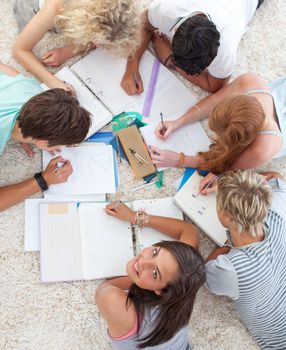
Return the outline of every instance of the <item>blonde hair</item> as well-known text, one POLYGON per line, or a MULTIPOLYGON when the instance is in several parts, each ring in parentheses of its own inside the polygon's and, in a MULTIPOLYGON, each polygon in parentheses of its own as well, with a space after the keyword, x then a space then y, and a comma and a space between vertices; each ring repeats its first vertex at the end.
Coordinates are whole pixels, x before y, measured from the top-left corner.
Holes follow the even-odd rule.
POLYGON ((114 55, 120 57, 126 57, 134 52, 141 42, 141 10, 140 1, 134 0, 72 0, 65 1, 60 13, 56 18, 56 25, 62 29, 64 37, 71 46, 89 49, 94 44, 102 45, 105 49, 109 51, 114 55))
POLYGON ((258 236, 268 211, 271 205, 272 197, 272 191, 270 186, 263 176, 251 170, 239 170, 235 171, 229 171, 222 175, 218 180, 217 199, 217 210, 229 215, 239 234, 244 231, 248 232, 250 236, 254 237, 258 236))
POLYGON ((199 152, 199 155, 204 159, 200 164, 200 169, 204 169, 216 173, 220 173, 229 169, 233 163, 246 148, 253 142, 256 137, 258 132, 262 127, 265 121, 265 113, 259 101, 252 96, 239 95, 224 100, 217 104, 212 113, 209 119, 209 128, 215 133, 212 139, 212 144, 207 152, 199 152))

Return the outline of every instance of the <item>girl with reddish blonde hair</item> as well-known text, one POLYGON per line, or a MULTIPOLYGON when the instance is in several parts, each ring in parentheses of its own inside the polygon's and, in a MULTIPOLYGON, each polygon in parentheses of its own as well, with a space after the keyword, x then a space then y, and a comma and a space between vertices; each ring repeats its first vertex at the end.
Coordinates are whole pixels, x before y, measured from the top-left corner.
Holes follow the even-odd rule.
POLYGON ((164 122, 164 127, 161 122, 156 129, 156 135, 162 139, 166 139, 170 133, 187 124, 209 118, 209 128, 213 133, 211 137, 212 143, 207 152, 199 152, 197 156, 190 156, 166 150, 161 150, 153 146, 149 146, 154 163, 158 166, 194 167, 218 174, 227 170, 255 168, 264 164, 274 158, 286 155, 286 100, 285 96, 286 86, 286 76, 271 83, 254 74, 248 73, 237 78, 233 82, 216 93, 205 98, 192 107, 182 116, 176 120, 164 122))

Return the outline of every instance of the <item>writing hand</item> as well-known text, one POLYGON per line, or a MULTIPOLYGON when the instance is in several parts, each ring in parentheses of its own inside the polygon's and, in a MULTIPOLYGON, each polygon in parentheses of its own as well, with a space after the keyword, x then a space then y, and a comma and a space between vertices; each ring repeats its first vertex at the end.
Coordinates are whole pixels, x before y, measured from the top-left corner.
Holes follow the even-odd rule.
POLYGON ((118 203, 118 201, 115 201, 107 205, 105 209, 106 213, 123 221, 133 223, 135 219, 135 212, 133 211, 127 206, 123 203, 122 202, 118 203))
POLYGON ((121 82, 121 86, 124 91, 129 95, 135 95, 135 94, 139 95, 144 91, 143 87, 143 83, 140 74, 138 70, 127 70, 124 75, 121 82))
POLYGON ((152 159, 154 164, 159 167, 176 167, 179 161, 180 155, 179 153, 168 150, 163 150, 158 148, 154 146, 149 145, 148 148, 152 159))
POLYGON ((267 181, 268 181, 273 178, 279 178, 283 180, 283 176, 280 173, 272 171, 268 171, 264 172, 259 173, 264 176, 267 181))
POLYGON ((161 121, 156 128, 155 131, 156 136, 160 139, 165 140, 171 133, 179 128, 178 122, 177 120, 173 120, 171 121, 164 121, 164 126, 161 121))
POLYGON ((216 175, 212 173, 208 173, 200 182, 199 189, 202 195, 207 195, 210 193, 216 192, 217 186, 217 181, 215 181, 214 180, 216 177, 216 175), (211 183, 209 182, 214 181, 211 183), (208 184, 211 184, 209 186, 208 185, 208 184))
POLYGON ((73 171, 70 161, 64 159, 60 156, 54 158, 48 163, 47 167, 43 172, 42 174, 44 178, 48 185, 57 184, 66 182, 73 171), (62 167, 58 168, 58 163, 64 163, 62 167))

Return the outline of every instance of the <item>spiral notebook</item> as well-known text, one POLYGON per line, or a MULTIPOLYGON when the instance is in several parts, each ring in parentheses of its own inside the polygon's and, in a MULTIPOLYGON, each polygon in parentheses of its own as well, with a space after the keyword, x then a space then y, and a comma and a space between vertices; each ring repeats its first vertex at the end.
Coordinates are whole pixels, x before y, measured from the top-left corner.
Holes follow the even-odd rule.
MULTIPOLYGON (((40 258, 41 278, 42 282, 53 282, 96 279, 125 275, 125 268, 127 261, 131 259, 143 248, 161 240, 171 240, 171 238, 150 228, 144 228, 141 232, 132 230, 130 223, 123 222, 105 213, 104 209, 107 203, 40 203, 40 258)), ((172 198, 165 198, 133 202, 129 204, 135 210, 145 208, 150 214, 167 216, 182 219, 184 214, 173 204, 172 198)))
MULTIPOLYGON (((171 119, 175 118, 183 114, 191 105, 195 104, 195 99, 191 93, 180 80, 159 62, 156 80, 156 85, 150 83, 153 81, 153 66, 157 59, 148 49, 144 54, 140 63, 140 69, 141 75, 144 85, 144 92, 139 95, 130 96, 126 94, 120 86, 121 80, 124 74, 126 65, 126 59, 116 59, 102 49, 97 49, 81 59, 70 67, 65 67, 55 74, 58 78, 69 83, 75 88, 80 104, 90 112, 92 116, 92 123, 87 138, 110 122, 112 117, 125 111, 134 111, 144 115, 144 111, 148 110, 148 115, 151 122, 159 121, 160 112, 162 112, 171 119), (150 104, 146 110, 146 102, 150 104)), ((49 89, 46 85, 42 84, 43 89, 49 89)))

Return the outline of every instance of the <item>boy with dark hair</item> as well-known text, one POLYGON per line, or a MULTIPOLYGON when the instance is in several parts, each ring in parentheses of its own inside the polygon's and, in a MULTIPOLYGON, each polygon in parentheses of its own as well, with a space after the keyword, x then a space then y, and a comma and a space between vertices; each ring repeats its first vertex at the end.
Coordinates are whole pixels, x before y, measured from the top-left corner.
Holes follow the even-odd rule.
POLYGON ((152 37, 153 46, 155 51, 163 64, 169 68, 173 68, 194 84, 209 92, 216 92, 229 81, 236 62, 236 54, 239 43, 255 11, 264 0, 239 0, 235 1, 223 0, 212 1, 208 0, 154 0, 147 11, 143 15, 144 26, 141 45, 134 55, 129 58, 124 76, 121 83, 122 88, 130 95, 139 94, 143 91, 143 85, 139 71, 139 61, 152 37))
MULTIPOLYGON (((27 78, 9 66, 0 63, 0 154, 1 154, 7 142, 10 138, 22 143, 26 152, 31 156, 33 153, 28 144, 35 144, 38 148, 52 152, 58 149, 63 145, 73 145, 82 142, 85 138, 88 132, 91 122, 90 113, 80 106, 76 98, 64 90, 60 89, 54 89, 43 92, 38 82, 33 79, 27 78)), ((41 190, 47 190, 50 185, 65 182, 73 171, 70 162, 61 157, 57 157, 50 162, 45 171, 37 174, 32 178, 17 184, 6 186, 0 188, 0 211, 5 209, 21 201, 27 197, 41 190), (64 164, 59 170, 57 166, 58 162, 64 164)))
MULTIPOLYGON (((90 113, 80 106, 76 98, 66 91, 62 89, 54 89, 43 92, 41 87, 37 81, 33 79, 25 77, 12 68, 4 64, 0 64, 0 152, 1 154, 7 142, 10 138, 25 144, 35 144, 38 148, 49 151, 52 151, 62 145, 73 145, 82 142, 85 138, 88 132, 91 122, 90 113)), ((29 153, 31 156, 31 149, 29 153)))

